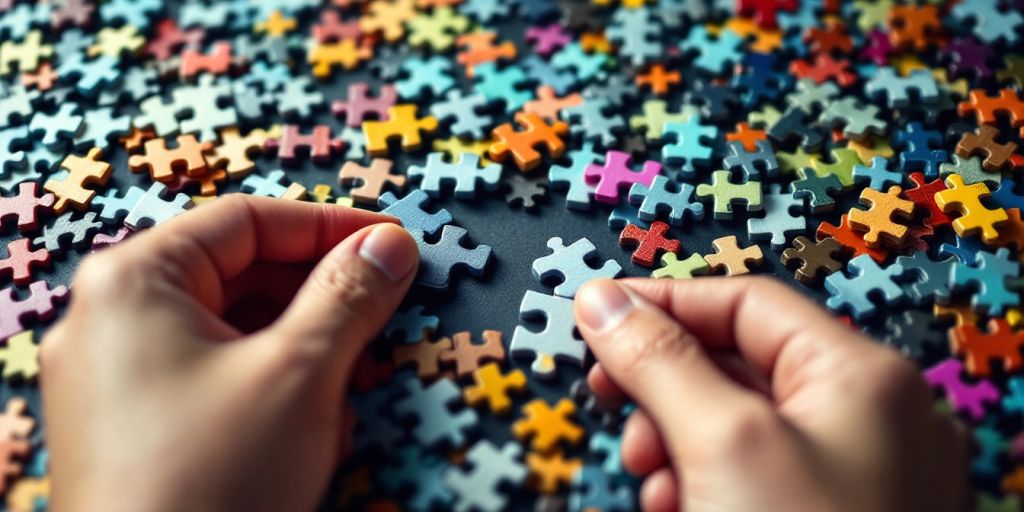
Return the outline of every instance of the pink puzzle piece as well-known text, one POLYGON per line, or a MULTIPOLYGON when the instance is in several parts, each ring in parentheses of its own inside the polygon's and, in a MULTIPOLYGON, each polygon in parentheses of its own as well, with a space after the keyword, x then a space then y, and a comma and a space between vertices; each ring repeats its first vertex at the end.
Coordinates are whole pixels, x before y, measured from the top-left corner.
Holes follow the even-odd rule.
POLYGON ((25 320, 34 317, 42 321, 52 319, 56 314, 56 304, 64 302, 69 298, 70 289, 62 285, 51 290, 48 283, 44 281, 36 281, 29 285, 29 296, 23 300, 18 300, 14 298, 12 286, 0 291, 0 341, 6 341, 10 336, 26 330, 25 320))
POLYGON ((640 183, 650 187, 655 177, 659 175, 662 167, 659 163, 652 161, 645 161, 641 172, 636 172, 630 169, 631 156, 627 153, 619 151, 607 151, 604 165, 594 164, 589 165, 585 172, 585 178, 588 183, 597 183, 593 196, 599 201, 610 204, 618 204, 620 192, 624 191, 628 193, 628 188, 634 184, 640 183))
POLYGON ((543 27, 538 26, 529 28, 525 34, 525 39, 532 44, 536 53, 544 57, 547 57, 572 41, 571 36, 565 32, 560 24, 556 23, 551 24, 543 27))
POLYGON ((947 359, 924 371, 925 380, 933 387, 941 387, 945 393, 946 398, 954 409, 960 412, 965 412, 974 420, 980 420, 985 414, 985 403, 989 402, 994 403, 999 400, 999 391, 988 379, 980 379, 977 384, 971 385, 963 380, 964 367, 960 361, 955 359, 947 359))

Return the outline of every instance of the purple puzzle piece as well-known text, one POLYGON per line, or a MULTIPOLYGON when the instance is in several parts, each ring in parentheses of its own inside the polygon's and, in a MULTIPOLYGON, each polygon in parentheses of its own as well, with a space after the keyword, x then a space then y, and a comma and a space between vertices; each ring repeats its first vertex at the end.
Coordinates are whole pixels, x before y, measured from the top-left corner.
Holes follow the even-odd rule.
POLYGON ((619 151, 607 151, 604 165, 594 164, 589 165, 585 172, 585 178, 588 183, 596 183, 594 198, 599 201, 610 204, 618 204, 621 191, 628 191, 633 184, 640 183, 649 187, 660 172, 662 167, 660 163, 653 161, 645 161, 641 172, 636 172, 630 169, 631 156, 627 153, 619 151))
POLYGON ((954 409, 961 412, 965 412, 974 420, 980 420, 985 414, 984 407, 986 402, 999 402, 999 391, 989 380, 983 379, 973 386, 962 379, 964 368, 962 363, 955 359, 948 359, 924 371, 925 380, 933 387, 940 387, 944 390, 946 398, 954 409))
POLYGON ((44 281, 36 281, 29 285, 30 296, 23 300, 15 300, 12 287, 0 290, 0 340, 6 340, 11 336, 26 330, 23 320, 33 316, 44 321, 53 318, 56 314, 55 303, 67 301, 70 290, 65 286, 61 285, 51 290, 48 283, 44 281))
POLYGON ((543 27, 538 26, 529 28, 525 34, 525 39, 534 46, 534 51, 545 58, 572 41, 571 36, 563 30, 562 26, 558 23, 554 23, 543 27))

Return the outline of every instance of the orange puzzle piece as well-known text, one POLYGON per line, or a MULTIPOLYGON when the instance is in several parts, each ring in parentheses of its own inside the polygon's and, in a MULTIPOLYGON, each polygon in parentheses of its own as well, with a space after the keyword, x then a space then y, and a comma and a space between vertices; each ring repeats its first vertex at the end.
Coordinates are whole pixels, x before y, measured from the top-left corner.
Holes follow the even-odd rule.
POLYGON ((512 402, 509 396, 509 391, 522 392, 526 387, 527 381, 524 373, 518 369, 514 369, 507 373, 503 374, 499 365, 493 362, 485 365, 472 373, 474 384, 466 387, 463 392, 464 401, 471 406, 475 406, 485 401, 493 414, 498 415, 505 415, 511 408, 512 402))
POLYGON ((578 444, 584 436, 585 430, 571 421, 570 417, 575 413, 575 405, 572 400, 565 398, 560 399, 553 408, 542 399, 538 398, 529 402, 523 406, 523 411, 526 417, 515 422, 512 427, 512 432, 517 439, 524 441, 531 438, 531 447, 538 452, 547 453, 554 449, 560 441, 564 441, 570 445, 578 444))
POLYGON ((975 89, 971 90, 966 101, 962 101, 958 106, 958 114, 965 117, 974 114, 978 124, 997 125, 1000 114, 1006 115, 1013 127, 1024 125, 1024 103, 1014 88, 1003 88, 996 97, 988 95, 985 89, 975 89))
POLYGON ((414 366, 418 377, 426 379, 442 376, 439 356, 446 351, 450 350, 452 345, 451 340, 446 337, 433 342, 425 338, 413 344, 402 344, 394 346, 392 350, 393 361, 396 369, 408 366, 414 366))
POLYGON ((567 148, 561 137, 567 135, 569 128, 565 122, 557 121, 549 125, 540 115, 521 112, 515 114, 515 121, 526 129, 516 132, 512 123, 505 123, 495 128, 492 132, 492 137, 496 140, 489 147, 488 152, 493 159, 500 162, 505 160, 510 152, 513 156, 514 162, 521 171, 526 172, 536 168, 541 162, 541 156, 535 147, 540 146, 546 148, 551 158, 560 158, 567 148))
POLYGON ((502 58, 512 60, 516 58, 517 48, 513 42, 507 41, 497 45, 493 44, 498 34, 494 32, 477 31, 459 36, 456 40, 456 44, 463 49, 456 57, 457 62, 465 67, 467 76, 472 77, 474 67, 479 64, 487 62, 492 62, 502 58))
POLYGON ((526 102, 523 107, 524 112, 539 115, 545 119, 551 121, 558 121, 560 113, 563 109, 581 104, 583 100, 582 96, 578 93, 572 93, 560 98, 558 97, 554 88, 549 85, 537 87, 536 93, 537 99, 526 102))
POLYGON ((463 378, 467 377, 480 368, 484 362, 500 362, 505 360, 505 349, 502 340, 502 332, 495 330, 486 330, 482 332, 483 344, 473 344, 470 332, 460 332, 452 335, 452 346, 451 350, 440 355, 440 360, 444 363, 454 365, 457 378, 463 378))
POLYGON ((908 226, 896 222, 897 217, 909 221, 914 209, 914 203, 899 197, 903 190, 898 186, 891 186, 886 193, 870 188, 865 188, 861 191, 860 204, 869 206, 869 210, 851 209, 848 215, 849 225, 859 231, 866 231, 862 238, 868 247, 875 248, 886 242, 895 247, 902 247, 907 241, 909 230, 908 226))
POLYGON ((1009 372, 1017 370, 1024 364, 1020 350, 1024 343, 1024 333, 1014 332, 1006 320, 1002 318, 991 318, 987 324, 987 331, 983 331, 973 324, 962 325, 949 330, 950 347, 955 355, 963 357, 967 371, 972 376, 989 376, 991 372, 990 361, 1001 361, 1003 369, 1009 372))
POLYGON ((370 167, 366 167, 354 161, 347 161, 339 171, 339 185, 346 186, 359 182, 358 186, 350 190, 350 197, 357 202, 376 206, 378 198, 388 185, 399 191, 403 190, 407 180, 406 176, 390 173, 393 165, 391 160, 374 158, 371 162, 370 167))
POLYGON ((713 240, 712 244, 717 252, 703 256, 705 260, 710 266, 710 271, 715 272, 723 268, 727 276, 745 275, 751 271, 748 265, 761 265, 763 261, 763 253, 760 247, 755 244, 741 249, 738 244, 738 238, 734 235, 713 240))
POLYGON ((69 204, 80 210, 86 210, 97 191, 85 187, 89 185, 105 185, 111 176, 112 168, 109 163, 100 160, 103 151, 98 148, 92 148, 85 157, 74 155, 68 155, 61 164, 61 168, 68 170, 68 175, 62 180, 48 180, 43 187, 48 192, 53 193, 56 199, 53 209, 59 214, 64 212, 69 204))
POLYGON ((678 71, 667 72, 662 64, 653 64, 646 73, 636 75, 635 81, 637 86, 648 86, 655 95, 663 95, 668 93, 672 85, 678 84, 681 80, 681 75, 678 71))
POLYGON ((238 127, 230 127, 222 130, 220 134, 222 142, 213 149, 207 160, 209 166, 214 168, 224 165, 224 169, 232 180, 237 180, 243 178, 255 169, 255 162, 251 159, 250 155, 262 153, 264 145, 270 136, 265 130, 255 129, 245 136, 241 136, 238 127))
POLYGON ((132 155, 129 159, 129 168, 134 172, 149 171, 153 179, 157 181, 169 181, 173 179, 176 170, 191 176, 200 176, 206 173, 209 167, 203 154, 213 148, 212 142, 199 143, 194 134, 176 136, 177 148, 168 148, 166 139, 159 138, 148 141, 144 144, 144 153, 140 155, 132 155))
POLYGON ((529 453, 526 457, 526 464, 530 471, 529 484, 542 494, 553 494, 570 484, 576 474, 582 467, 582 460, 577 458, 566 459, 560 451, 556 451, 546 456, 536 453, 529 453))
POLYGON ((413 104, 401 104, 390 107, 387 111, 388 117, 387 121, 373 120, 366 120, 362 126, 365 139, 367 152, 373 156, 382 156, 388 154, 388 143, 390 139, 398 137, 401 141, 402 151, 412 151, 418 149, 422 143, 420 131, 431 133, 438 128, 438 120, 432 116, 417 118, 417 106, 413 104))

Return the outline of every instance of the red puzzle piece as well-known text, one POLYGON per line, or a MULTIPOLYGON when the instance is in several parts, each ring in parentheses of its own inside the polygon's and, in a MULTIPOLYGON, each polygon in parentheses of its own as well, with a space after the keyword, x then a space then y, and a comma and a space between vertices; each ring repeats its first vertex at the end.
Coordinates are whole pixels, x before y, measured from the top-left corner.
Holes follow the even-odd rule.
POLYGON ((755 21, 760 27, 768 29, 773 29, 777 27, 777 13, 780 11, 792 12, 796 10, 797 6, 796 0, 737 0, 736 7, 736 11, 740 16, 749 17, 753 17, 755 21))
POLYGON ((632 262, 649 267, 653 266, 657 257, 661 251, 676 253, 680 250, 682 243, 678 240, 668 239, 664 236, 669 228, 668 224, 657 220, 651 224, 649 231, 632 224, 627 225, 620 234, 619 244, 623 246, 637 245, 632 255, 632 262))
POLYGON ((883 247, 875 248, 869 248, 865 243, 861 234, 853 230, 850 225, 846 214, 841 216, 840 226, 836 226, 824 221, 819 225, 816 234, 816 239, 820 241, 824 238, 829 237, 833 238, 843 246, 852 252, 852 258, 863 254, 868 254, 876 261, 880 263, 885 261, 889 253, 883 247))
POLYGON ((910 173, 909 178, 915 185, 914 187, 903 191, 903 197, 929 212, 928 216, 924 223, 934 229, 938 227, 949 225, 953 220, 936 204, 934 197, 936 193, 946 190, 947 187, 942 179, 936 179, 930 182, 926 182, 923 172, 910 173))
POLYGON ((0 276, 11 274, 15 285, 25 285, 31 281, 33 267, 49 268, 51 264, 51 255, 45 248, 34 251, 31 250, 29 239, 23 238, 8 242, 8 257, 0 260, 0 276))

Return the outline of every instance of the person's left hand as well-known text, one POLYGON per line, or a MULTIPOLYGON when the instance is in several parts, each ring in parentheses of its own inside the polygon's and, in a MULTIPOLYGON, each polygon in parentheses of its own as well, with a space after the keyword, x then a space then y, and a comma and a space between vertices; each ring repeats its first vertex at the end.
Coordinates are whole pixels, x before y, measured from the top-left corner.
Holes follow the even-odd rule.
POLYGON ((391 217, 334 206, 237 196, 224 197, 103 252, 87 257, 73 281, 73 299, 65 317, 49 331, 41 345, 43 393, 53 490, 53 510, 310 510, 317 505, 339 459, 352 419, 344 407, 346 384, 358 355, 392 315, 416 274, 418 254, 415 242, 391 217))

